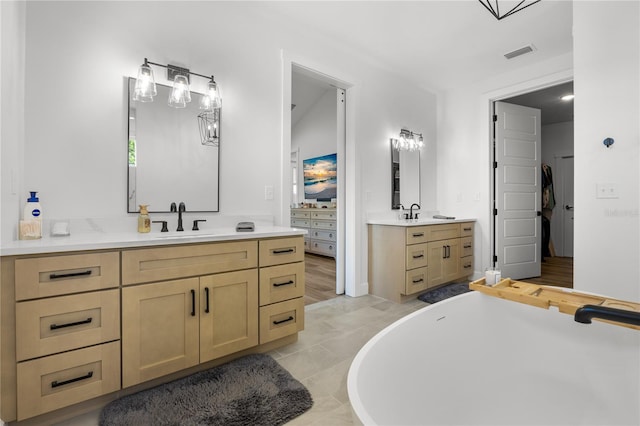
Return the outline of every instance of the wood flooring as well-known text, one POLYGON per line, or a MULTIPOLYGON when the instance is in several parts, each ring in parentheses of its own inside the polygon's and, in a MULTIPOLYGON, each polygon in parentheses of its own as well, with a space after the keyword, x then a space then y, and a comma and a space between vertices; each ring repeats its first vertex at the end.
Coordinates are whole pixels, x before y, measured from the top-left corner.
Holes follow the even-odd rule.
POLYGON ((541 263, 541 277, 522 279, 519 281, 527 282, 535 284, 555 286, 569 288, 573 288, 573 257, 546 257, 544 262, 541 263))
POLYGON ((334 258, 307 253, 305 253, 305 295, 304 300, 306 305, 334 298, 338 296, 336 293, 336 263, 334 258))

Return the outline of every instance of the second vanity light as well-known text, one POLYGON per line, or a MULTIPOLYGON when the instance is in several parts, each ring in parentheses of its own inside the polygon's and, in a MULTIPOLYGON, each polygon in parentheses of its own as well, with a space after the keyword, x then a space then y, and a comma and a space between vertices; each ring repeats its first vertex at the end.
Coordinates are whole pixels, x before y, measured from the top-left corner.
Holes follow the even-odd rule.
POLYGON ((199 108, 206 112, 212 112, 216 109, 221 107, 221 98, 218 85, 215 81, 213 76, 208 76, 192 72, 188 69, 172 65, 165 65, 149 61, 145 58, 143 63, 138 70, 138 75, 134 89, 133 100, 143 102, 152 102, 157 94, 156 85, 153 70, 150 65, 162 67, 167 69, 167 79, 173 82, 173 87, 168 100, 168 105, 177 108, 185 108, 187 103, 191 102, 191 97, 189 85, 190 81, 188 76, 192 75, 204 78, 209 80, 204 96, 202 96, 199 108))
POLYGON ((401 129, 401 131, 398 139, 392 139, 393 146, 396 150, 400 151, 404 150, 409 151, 418 151, 424 147, 424 142, 423 135, 420 133, 414 132, 407 129, 401 129))

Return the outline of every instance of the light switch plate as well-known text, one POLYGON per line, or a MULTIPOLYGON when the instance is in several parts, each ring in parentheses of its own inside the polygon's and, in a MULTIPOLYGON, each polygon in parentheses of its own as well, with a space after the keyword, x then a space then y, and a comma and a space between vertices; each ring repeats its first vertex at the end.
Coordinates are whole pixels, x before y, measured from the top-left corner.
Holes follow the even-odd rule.
POLYGON ((274 196, 273 187, 274 186, 267 185, 269 186, 265 186, 265 200, 272 200, 274 196))
POLYGON ((615 199, 619 198, 617 184, 609 183, 597 183, 596 186, 596 198, 605 199, 615 199))

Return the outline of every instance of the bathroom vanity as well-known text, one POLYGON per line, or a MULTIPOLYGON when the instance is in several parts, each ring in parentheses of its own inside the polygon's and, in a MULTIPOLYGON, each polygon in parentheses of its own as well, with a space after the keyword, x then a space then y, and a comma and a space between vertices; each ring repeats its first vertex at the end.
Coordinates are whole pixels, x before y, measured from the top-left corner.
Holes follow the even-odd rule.
POLYGON ((392 220, 370 221, 368 225, 369 256, 368 269, 369 293, 399 303, 414 299, 421 293, 444 284, 468 277, 473 274, 473 240, 474 220, 470 219, 457 220, 409 221, 392 220))
POLYGON ((114 399, 230 360, 249 353, 264 352, 294 342, 304 325, 304 231, 275 227, 264 227, 252 233, 221 232, 209 235, 173 236, 146 235, 114 236, 102 241, 76 239, 21 242, 2 248, 0 360, 0 417, 4 422, 28 419, 41 415, 37 422, 51 423, 62 415, 54 410, 68 407, 62 413, 77 413, 99 407, 114 399))

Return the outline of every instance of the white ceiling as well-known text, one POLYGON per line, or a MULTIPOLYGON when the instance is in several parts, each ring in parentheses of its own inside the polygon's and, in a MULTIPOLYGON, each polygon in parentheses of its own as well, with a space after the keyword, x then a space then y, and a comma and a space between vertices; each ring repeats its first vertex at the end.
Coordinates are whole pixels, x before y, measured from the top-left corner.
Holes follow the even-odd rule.
MULTIPOLYGON (((270 11, 278 16, 316 33, 353 52, 363 59, 421 87, 434 91, 448 90, 461 82, 467 83, 478 81, 572 51, 572 2, 568 0, 544 0, 498 22, 477 0, 424 1, 323 1, 267 2, 270 11), (534 52, 509 60, 503 54, 533 43, 534 52)), ((559 102, 560 96, 572 91, 572 82, 510 99, 509 102, 543 109, 543 125, 573 120, 573 102, 559 102)), ((330 86, 307 76, 293 72, 293 102, 292 121, 294 125, 330 86)), ((502 11, 520 1, 498 0, 502 11)))
MULTIPOLYGON (((477 0, 422 1, 310 1, 266 2, 270 12, 328 40, 377 66, 392 72, 419 86, 432 91, 446 90, 460 84, 483 80, 500 73, 510 71, 572 51, 572 2, 568 0, 544 0, 500 21, 496 20, 477 0), (510 60, 504 58, 503 54, 533 43, 536 51, 510 60)), ((501 10, 517 2, 499 0, 501 10)))

